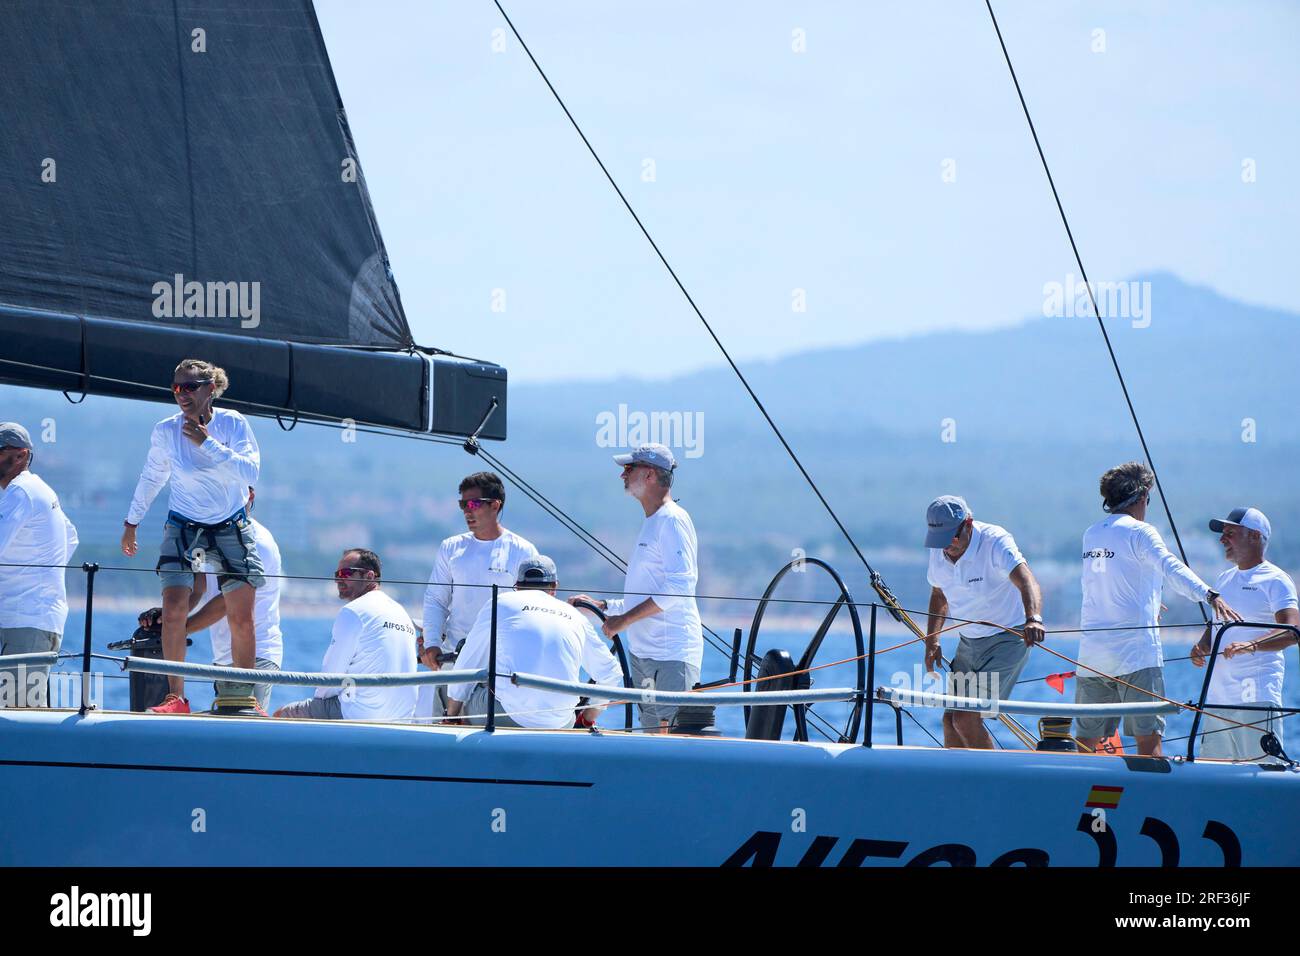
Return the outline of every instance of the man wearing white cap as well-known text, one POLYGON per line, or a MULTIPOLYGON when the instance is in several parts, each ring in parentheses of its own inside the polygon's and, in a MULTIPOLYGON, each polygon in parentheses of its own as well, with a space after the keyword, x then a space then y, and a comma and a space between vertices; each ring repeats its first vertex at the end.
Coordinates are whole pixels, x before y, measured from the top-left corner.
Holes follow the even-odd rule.
MULTIPOLYGON (((642 444, 629 454, 613 456, 615 463, 623 467, 621 477, 625 492, 639 501, 646 516, 626 570, 624 598, 597 602, 585 595, 572 596, 568 602, 593 601, 608 613, 603 629, 607 637, 623 631, 629 651, 629 665, 634 686, 674 692, 691 690, 699 681, 703 650, 702 625, 695 598, 698 576, 697 535, 689 514, 670 497, 677 463, 671 451, 661 444, 642 444)), ((672 724, 678 707, 659 704, 640 704, 642 727, 652 729, 672 724)))
MULTIPOLYGON (((947 692, 960 696, 1007 699, 1026 663, 1029 647, 1045 638, 1040 587, 1011 535, 1002 527, 974 520, 964 499, 948 495, 938 498, 928 506, 925 546, 930 549, 927 579, 932 588, 928 612, 925 663, 930 672, 941 659, 940 633, 948 616, 961 622, 959 646, 952 660, 947 692)), ((993 743, 979 712, 945 711, 943 721, 945 747, 992 749, 993 743)))
MULTIPOLYGON (((62 510, 56 493, 29 468, 33 458, 33 442, 24 427, 14 422, 0 422, 0 565, 0 572, 0 656, 58 651, 68 611, 64 568, 79 543, 76 529, 62 510)), ((46 706, 49 666, 32 667, 0 668, 0 706, 46 706)))
MULTIPOLYGON (((1236 508, 1224 519, 1211 520, 1208 527, 1219 534, 1226 558, 1235 565, 1219 576, 1216 587, 1237 608, 1245 622, 1300 626, 1296 586, 1288 574, 1263 558, 1272 532, 1268 518, 1256 508, 1236 508)), ((1292 631, 1261 639, 1263 629, 1237 629, 1241 638, 1228 645, 1214 666, 1206 704, 1281 707, 1285 663, 1283 651, 1296 641, 1292 631)), ((1201 756, 1250 761, 1264 756, 1260 738, 1269 731, 1282 741, 1282 721, 1277 710, 1233 709, 1209 709, 1202 725, 1205 729, 1200 746, 1201 756), (1212 714, 1236 723, 1226 723, 1212 714)), ((1207 634, 1193 650, 1193 664, 1204 667, 1211 645, 1207 634)))
MULTIPOLYGON (((578 696, 517 686, 506 675, 518 672, 577 683, 583 669, 599 684, 622 687, 622 671, 613 655, 582 612, 554 596, 559 583, 556 566, 548 556, 540 555, 523 560, 517 568, 515 590, 498 595, 497 607, 496 708, 498 726, 553 729, 574 727, 578 696)), ((490 596, 472 627, 455 664, 457 671, 485 668, 489 662, 492 616, 490 596)), ((449 684, 447 716, 479 717, 470 723, 481 724, 487 712, 489 697, 487 684, 449 684)), ((585 726, 593 726, 604 704, 584 708, 577 721, 585 726)))
MULTIPOLYGON (((1131 461, 1110 469, 1101 476, 1099 488, 1108 517, 1086 529, 1082 541, 1082 605, 1079 662, 1085 669, 1076 676, 1076 704, 1151 703, 1164 695, 1162 646, 1158 626, 1164 583, 1188 599, 1210 604, 1221 620, 1239 619, 1231 606, 1166 547, 1158 531, 1145 520, 1154 473, 1141 462, 1131 461)), ((1139 755, 1160 755, 1165 719, 1160 715, 1130 715, 1123 718, 1124 734, 1135 738, 1139 755)), ((1075 718, 1074 734, 1092 752, 1119 729, 1119 717, 1075 718)))

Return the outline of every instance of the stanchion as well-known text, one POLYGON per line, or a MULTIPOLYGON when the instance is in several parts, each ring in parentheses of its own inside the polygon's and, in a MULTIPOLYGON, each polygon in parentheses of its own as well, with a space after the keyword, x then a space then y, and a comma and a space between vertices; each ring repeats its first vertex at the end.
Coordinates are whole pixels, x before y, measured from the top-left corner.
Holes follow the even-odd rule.
POLYGON ((90 709, 92 636, 94 589, 95 576, 99 569, 99 565, 95 563, 83 563, 82 569, 87 575, 84 639, 81 681, 81 705, 79 709, 80 716, 85 716, 90 709))
POLYGON ((491 618, 489 652, 488 671, 487 677, 488 701, 485 729, 489 734, 495 731, 496 691, 497 624, 498 594, 498 585, 493 583, 491 597, 491 618))
POLYGON ((877 623, 877 605, 873 602, 870 608, 866 686, 861 688, 860 705, 864 711, 864 733, 863 746, 868 748, 872 746, 874 707, 874 681, 877 623))

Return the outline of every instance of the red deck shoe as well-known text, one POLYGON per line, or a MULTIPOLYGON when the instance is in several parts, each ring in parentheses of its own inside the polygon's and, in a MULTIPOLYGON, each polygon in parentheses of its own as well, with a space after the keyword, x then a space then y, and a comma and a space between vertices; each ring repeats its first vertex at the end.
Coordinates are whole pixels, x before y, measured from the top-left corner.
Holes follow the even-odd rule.
POLYGON ((161 704, 148 709, 150 713, 163 714, 191 714, 188 700, 177 695, 169 693, 161 704))

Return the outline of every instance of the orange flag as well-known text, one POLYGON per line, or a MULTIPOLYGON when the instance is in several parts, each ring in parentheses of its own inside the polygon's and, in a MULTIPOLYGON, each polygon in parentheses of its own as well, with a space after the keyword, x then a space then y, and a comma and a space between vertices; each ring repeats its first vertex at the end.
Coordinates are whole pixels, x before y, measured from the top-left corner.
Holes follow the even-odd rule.
POLYGON ((1047 684, 1052 687, 1060 694, 1064 694, 1064 680, 1067 678, 1075 678, 1076 672, 1072 671, 1048 675, 1045 679, 1047 684))

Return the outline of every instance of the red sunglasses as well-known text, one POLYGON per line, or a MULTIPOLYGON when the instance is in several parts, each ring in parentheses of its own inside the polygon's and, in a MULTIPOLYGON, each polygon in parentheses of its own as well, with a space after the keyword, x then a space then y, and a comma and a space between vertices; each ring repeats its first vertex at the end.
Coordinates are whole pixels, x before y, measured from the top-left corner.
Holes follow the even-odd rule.
POLYGON ((172 388, 173 393, 177 395, 184 393, 191 393, 195 392, 205 385, 211 384, 211 380, 198 380, 186 382, 178 383, 173 383, 172 388))

